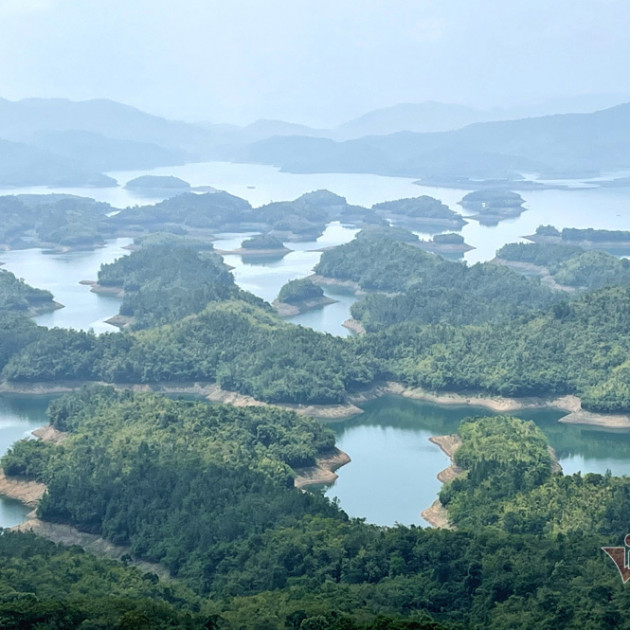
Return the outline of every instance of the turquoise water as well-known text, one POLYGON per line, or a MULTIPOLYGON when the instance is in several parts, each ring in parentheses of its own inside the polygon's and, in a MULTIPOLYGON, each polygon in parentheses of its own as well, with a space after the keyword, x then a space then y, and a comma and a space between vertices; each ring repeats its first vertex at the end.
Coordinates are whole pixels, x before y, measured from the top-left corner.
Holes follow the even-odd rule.
MULTIPOLYGON (((387 525, 396 523, 428 525, 419 514, 436 499, 441 487, 435 475, 450 464, 448 457, 428 439, 432 436, 454 433, 464 417, 495 415, 483 408, 437 405, 390 395, 363 405, 364 413, 351 419, 331 426, 336 433, 337 445, 351 456, 352 462, 338 470, 339 479, 325 491, 327 496, 338 498, 343 509, 352 517, 366 518, 368 522, 387 525)), ((555 410, 530 410, 511 414, 535 422, 546 435, 566 474, 579 471, 605 473, 608 468, 615 475, 630 474, 630 432, 614 431, 557 423, 563 413, 555 410)))
MULTIPOLYGON (((47 396, 14 396, 2 395, 0 399, 0 457, 4 454, 11 446, 16 441, 30 436, 32 431, 46 423, 45 411, 51 398, 47 396)), ((29 510, 20 503, 12 500, 0 498, 0 527, 11 527, 23 522, 29 510)))

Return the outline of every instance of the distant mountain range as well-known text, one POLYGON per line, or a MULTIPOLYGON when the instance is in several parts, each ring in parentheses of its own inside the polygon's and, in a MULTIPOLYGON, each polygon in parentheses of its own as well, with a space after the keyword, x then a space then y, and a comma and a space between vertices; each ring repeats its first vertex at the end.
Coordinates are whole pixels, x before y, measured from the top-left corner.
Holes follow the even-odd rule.
POLYGON ((476 123, 454 131, 427 133, 404 132, 379 136, 371 136, 340 142, 324 138, 298 137, 275 137, 244 147, 238 157, 242 161, 272 164, 292 172, 360 172, 444 180, 463 178, 480 179, 515 179, 522 171, 538 172, 548 176, 580 177, 608 170, 630 168, 630 103, 589 114, 565 114, 507 121, 476 123))
POLYGON ((474 178, 511 178, 523 171, 574 174, 630 167, 630 105, 622 105, 593 113, 559 115, 487 122, 490 117, 503 118, 514 116, 512 111, 495 112, 439 103, 401 104, 372 111, 332 129, 316 129, 284 121, 261 120, 244 127, 223 124, 191 123, 169 120, 106 99, 77 102, 61 99, 28 99, 16 102, 0 99, 0 186, 51 185, 82 186, 116 184, 104 171, 145 169, 203 160, 225 160, 273 164, 293 172, 365 172, 433 179, 474 178))

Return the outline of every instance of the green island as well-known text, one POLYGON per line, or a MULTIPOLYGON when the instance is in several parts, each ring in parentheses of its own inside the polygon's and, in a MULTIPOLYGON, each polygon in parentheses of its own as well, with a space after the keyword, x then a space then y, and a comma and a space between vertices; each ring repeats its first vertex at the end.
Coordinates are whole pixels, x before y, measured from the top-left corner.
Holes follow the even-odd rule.
POLYGON ((35 315, 62 307, 54 301, 52 293, 48 291, 32 287, 26 283, 21 279, 16 278, 14 274, 6 270, 0 269, 0 312, 10 312, 27 313, 30 315, 35 315))
POLYGON ((0 244, 12 248, 41 247, 59 250, 82 249, 90 249, 102 245, 106 238, 110 238, 115 234, 106 214, 112 210, 109 204, 97 202, 92 199, 70 195, 52 194, 50 195, 21 195, 0 197, 0 244))
POLYGON ((276 300, 272 304, 277 311, 282 316, 290 316, 313 309, 321 308, 336 301, 324 295, 323 289, 308 278, 288 281, 281 289, 276 300))
POLYGON ((175 192, 185 192, 189 191, 191 187, 189 183, 175 176, 166 176, 144 175, 128 181, 124 187, 127 189, 141 191, 152 192, 156 190, 167 190, 175 192))
POLYGON ((577 246, 586 249, 604 250, 617 255, 626 255, 630 249, 630 231, 624 230, 610 230, 587 228, 582 229, 574 228, 565 228, 561 230, 549 225, 542 225, 537 228, 535 234, 524 237, 536 243, 544 243, 577 246))
POLYGON ((454 211, 437 199, 423 194, 422 196, 378 203, 373 205, 371 209, 384 218, 391 220, 394 224, 413 229, 429 231, 433 229, 440 230, 448 229, 455 230, 461 229, 466 223, 462 216, 454 211))
POLYGON ((477 212, 478 213, 467 218, 478 220, 480 224, 488 226, 496 225, 503 220, 517 217, 525 211, 523 207, 524 200, 519 193, 499 188, 488 188, 480 190, 474 191, 465 195, 459 203, 466 209, 477 212))

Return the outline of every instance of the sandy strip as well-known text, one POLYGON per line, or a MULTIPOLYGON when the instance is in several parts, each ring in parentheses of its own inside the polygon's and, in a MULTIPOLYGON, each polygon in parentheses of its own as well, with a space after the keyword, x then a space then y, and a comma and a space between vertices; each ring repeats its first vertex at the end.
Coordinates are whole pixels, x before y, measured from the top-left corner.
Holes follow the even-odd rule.
POLYGON ((407 398, 425 401, 440 405, 471 406, 486 408, 499 413, 510 413, 526 409, 557 409, 568 412, 559 422, 597 426, 616 429, 630 427, 630 414, 608 414, 589 412, 582 409, 580 399, 576 396, 510 398, 479 393, 464 394, 452 393, 432 393, 418 387, 414 388, 395 382, 387 382, 375 385, 368 389, 348 396, 348 402, 343 404, 313 405, 282 403, 270 404, 236 392, 224 390, 215 384, 195 382, 185 382, 138 384, 123 384, 82 381, 64 381, 33 383, 6 382, 0 383, 0 394, 5 393, 33 395, 44 395, 73 392, 87 385, 111 386, 119 390, 148 391, 171 394, 191 394, 205 396, 208 400, 242 406, 274 406, 292 410, 300 414, 331 421, 342 420, 364 412, 357 405, 388 395, 397 395, 407 398))
POLYGON ((361 322, 353 318, 349 318, 342 323, 342 326, 353 332, 358 335, 362 335, 366 333, 366 330, 361 322))
MULTIPOLYGON (((69 546, 76 545, 80 546, 93 555, 120 561, 122 556, 130 555, 130 547, 119 546, 112 543, 99 536, 79 531, 75 528, 64 524, 46 522, 35 517, 33 511, 27 521, 11 529, 13 531, 32 532, 56 543, 69 546)), ((171 579, 170 572, 162 565, 132 558, 128 563, 145 572, 154 573, 164 580, 171 579)))
POLYGON ((302 488, 313 485, 332 484, 339 476, 334 472, 342 466, 352 461, 348 454, 335 447, 328 453, 316 458, 316 465, 295 470, 297 476, 294 480, 294 486, 297 488, 302 488))

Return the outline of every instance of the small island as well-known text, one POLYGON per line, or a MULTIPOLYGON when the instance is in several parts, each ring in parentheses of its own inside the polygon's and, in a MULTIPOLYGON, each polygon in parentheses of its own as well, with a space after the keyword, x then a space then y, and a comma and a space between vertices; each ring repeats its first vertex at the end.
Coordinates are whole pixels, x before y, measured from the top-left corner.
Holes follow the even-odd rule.
POLYGON ((496 189, 492 188, 475 191, 465 195, 459 203, 466 209, 478 212, 468 217, 477 221, 484 226, 493 226, 506 219, 516 218, 520 216, 525 209, 523 206, 524 200, 519 193, 503 189, 496 189))
POLYGON ((282 240, 269 234, 260 234, 245 240, 241 243, 241 247, 234 250, 216 250, 220 255, 231 254, 241 255, 245 263, 250 259, 261 259, 267 262, 271 259, 280 259, 293 250, 285 247, 282 240))
POLYGON ((388 201, 375 204, 372 208, 380 216, 391 221, 396 225, 425 231, 450 229, 459 230, 467 223, 462 216, 452 210, 439 200, 429 196, 424 195, 413 198, 406 198, 393 201, 388 201))
POLYGON ((540 225, 536 230, 535 234, 523 237, 535 243, 550 244, 579 247, 586 249, 602 250, 617 255, 627 255, 630 251, 630 231, 622 230, 611 230, 587 228, 582 229, 576 228, 565 228, 560 231, 552 225, 540 225))
POLYGON ((447 233, 445 234, 437 234, 430 240, 419 240, 417 246, 428 252, 438 254, 445 257, 460 257, 465 253, 475 248, 466 243, 461 235, 453 233, 447 233))
POLYGON ((272 304, 280 316, 285 317, 291 317, 313 309, 321 308, 337 301, 324 295, 322 288, 314 283, 309 278, 290 281, 281 288, 277 298, 272 304))
POLYGON ((152 194, 158 192, 167 192, 176 194, 180 192, 188 192, 192 189, 189 183, 175 176, 142 175, 127 182, 124 187, 125 189, 139 192, 140 193, 148 193, 152 194))

